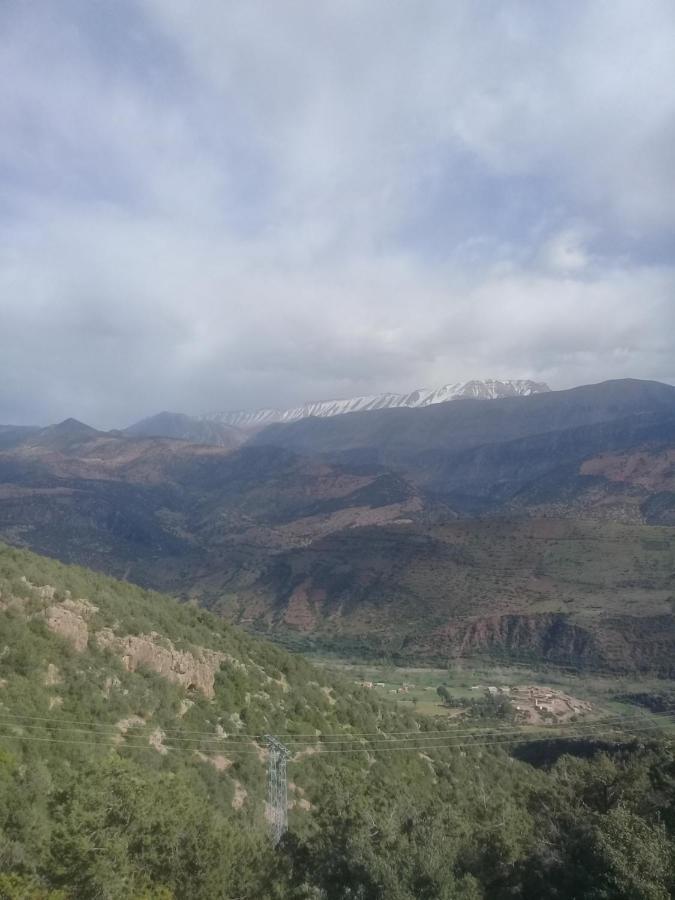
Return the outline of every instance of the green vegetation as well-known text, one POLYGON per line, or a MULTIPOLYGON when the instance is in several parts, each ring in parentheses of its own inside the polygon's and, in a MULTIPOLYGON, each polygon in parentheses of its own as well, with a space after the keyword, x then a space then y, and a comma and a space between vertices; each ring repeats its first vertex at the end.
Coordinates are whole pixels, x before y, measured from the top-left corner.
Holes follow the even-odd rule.
MULTIPOLYGON (((201 609, 92 573, 0 545, 0 900, 73 900, 81 898, 296 900, 490 900, 586 897, 667 899, 675 887, 675 759, 668 739, 605 744, 568 740, 536 745, 542 765, 537 768, 508 753, 508 745, 451 741, 452 722, 420 713, 420 704, 356 685, 359 674, 319 667, 228 626, 201 609), (292 751, 289 767, 290 828, 279 847, 270 846, 265 818, 266 769, 261 734, 281 734, 292 751), (211 696, 208 683, 178 679, 206 650, 219 654, 211 696), (356 735, 390 734, 415 731, 418 736, 408 752, 359 742, 356 735), (134 637, 176 660, 175 669, 160 671, 159 662, 130 663, 134 637), (55 626, 52 610, 57 609, 85 642, 55 626), (341 753, 319 752, 339 736, 341 753), (101 633, 121 642, 99 641, 101 633)), ((430 701, 440 704, 434 688, 451 677, 426 673, 430 701)))

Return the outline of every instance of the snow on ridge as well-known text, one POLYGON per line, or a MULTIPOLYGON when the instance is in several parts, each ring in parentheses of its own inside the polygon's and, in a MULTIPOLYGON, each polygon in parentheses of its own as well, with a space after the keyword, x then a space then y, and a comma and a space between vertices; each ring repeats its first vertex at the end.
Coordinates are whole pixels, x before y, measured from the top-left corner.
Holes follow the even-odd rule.
POLYGON ((352 412, 392 408, 418 408, 463 399, 499 399, 518 396, 527 396, 550 391, 549 385, 528 380, 491 380, 481 381, 471 381, 448 384, 436 389, 419 389, 406 394, 387 393, 332 400, 307 402, 301 406, 283 410, 272 408, 218 412, 200 416, 202 420, 218 422, 244 429, 260 428, 273 423, 288 423, 312 416, 325 418, 352 412))

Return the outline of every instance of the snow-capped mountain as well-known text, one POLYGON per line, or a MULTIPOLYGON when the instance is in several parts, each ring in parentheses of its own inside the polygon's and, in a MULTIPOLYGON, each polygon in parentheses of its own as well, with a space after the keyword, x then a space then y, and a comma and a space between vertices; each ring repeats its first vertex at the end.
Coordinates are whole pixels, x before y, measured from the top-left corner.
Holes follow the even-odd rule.
POLYGON ((551 389, 545 384, 527 380, 512 380, 502 381, 494 380, 480 381, 474 380, 445 385, 437 389, 420 389, 407 394, 387 393, 363 396, 346 399, 309 402, 298 407, 282 410, 272 408, 213 413, 202 416, 203 420, 221 423, 245 430, 261 428, 273 423, 287 423, 313 416, 324 418, 353 412, 402 407, 415 408, 462 399, 483 399, 490 400, 546 392, 551 389))

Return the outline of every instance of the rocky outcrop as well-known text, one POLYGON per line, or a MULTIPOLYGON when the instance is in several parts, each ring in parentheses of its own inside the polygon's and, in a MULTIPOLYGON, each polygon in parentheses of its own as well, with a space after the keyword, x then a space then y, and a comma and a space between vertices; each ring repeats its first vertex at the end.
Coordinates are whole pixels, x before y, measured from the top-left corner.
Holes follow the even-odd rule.
POLYGON ((52 687, 63 683, 63 679, 56 665, 50 662, 48 665, 44 680, 44 685, 47 687, 52 687))
MULTIPOLYGON (((189 690, 200 690, 208 699, 214 696, 215 676, 223 662, 227 661, 235 668, 246 669, 243 663, 227 654, 203 647, 196 647, 189 651, 179 649, 168 639, 155 632, 147 634, 119 636, 110 628, 92 631, 92 618, 99 608, 84 599, 73 600, 67 593, 64 600, 47 606, 39 615, 43 616, 49 629, 67 639, 78 653, 86 650, 92 637, 100 648, 109 649, 120 656, 127 671, 133 672, 140 667, 144 667, 189 690)), ((53 588, 30 585, 40 599, 49 602, 54 600, 55 592, 53 588)), ((104 687, 104 694, 108 699, 114 683, 109 680, 104 687)), ((53 677, 48 671, 48 678, 53 677)))
POLYGON ((202 761, 210 765, 218 771, 222 772, 226 771, 233 765, 233 761, 221 754, 205 754, 199 751, 195 751, 195 755, 202 761))
POLYGON ((160 728, 156 728, 149 736, 148 741, 149 745, 158 752, 163 755, 168 754, 168 749, 163 743, 166 736, 164 732, 160 728))
POLYGON ((233 809, 238 810, 242 809, 248 797, 248 793, 242 784, 238 780, 234 780, 234 795, 231 804, 233 809))
POLYGON ((87 648, 89 637, 89 629, 88 620, 98 609, 86 600, 74 600, 67 598, 63 602, 48 607, 44 613, 47 625, 49 629, 67 639, 73 646, 76 651, 81 652, 87 648))
POLYGON ((107 648, 120 655, 127 671, 134 671, 140 667, 148 668, 168 680, 178 684, 189 690, 199 690, 208 698, 213 698, 215 677, 222 663, 228 658, 226 654, 204 648, 195 648, 194 652, 177 649, 168 639, 163 639, 156 631, 146 635, 117 636, 111 629, 104 629, 96 634, 96 640, 100 648, 107 648))

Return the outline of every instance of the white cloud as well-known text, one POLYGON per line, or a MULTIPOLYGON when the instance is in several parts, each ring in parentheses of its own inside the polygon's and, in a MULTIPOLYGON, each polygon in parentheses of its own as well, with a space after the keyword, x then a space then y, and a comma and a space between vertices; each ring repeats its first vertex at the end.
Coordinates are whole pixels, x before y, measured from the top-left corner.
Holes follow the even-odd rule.
POLYGON ((566 274, 583 272, 591 262, 592 258, 587 249, 587 236, 582 228, 570 227, 553 235, 543 246, 541 254, 542 262, 554 272, 566 274))

